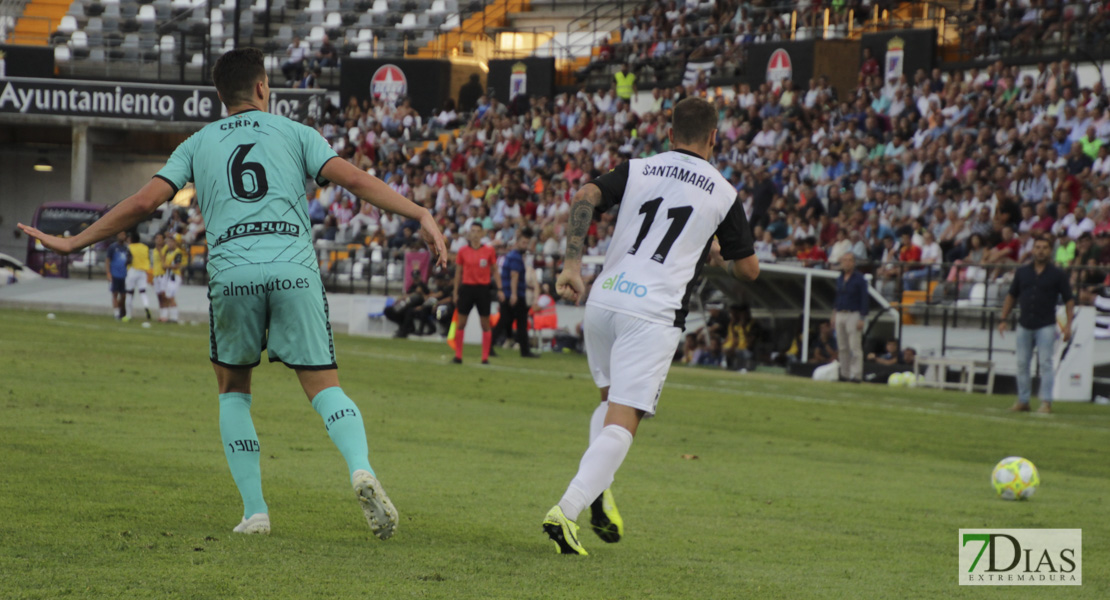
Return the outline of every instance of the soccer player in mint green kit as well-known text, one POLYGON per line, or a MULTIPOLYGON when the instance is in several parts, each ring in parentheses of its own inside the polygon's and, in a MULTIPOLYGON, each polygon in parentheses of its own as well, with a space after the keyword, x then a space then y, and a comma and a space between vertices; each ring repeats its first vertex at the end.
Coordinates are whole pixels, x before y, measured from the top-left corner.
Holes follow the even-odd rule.
POLYGON ((270 92, 261 52, 247 47, 224 53, 213 68, 213 81, 230 116, 210 124, 179 145, 163 169, 142 188, 74 238, 57 238, 20 224, 22 230, 56 252, 68 254, 137 225, 188 182, 195 182, 209 249, 210 355, 219 388, 219 425, 225 455, 244 504, 243 520, 233 530, 238 533, 269 533, 271 521, 261 488, 260 447, 250 413, 252 372, 265 348, 270 361, 281 361, 296 372, 303 389, 347 463, 350 479, 374 535, 387 540, 397 526, 397 513, 369 464, 367 439, 361 412, 339 385, 328 307, 313 249, 305 192, 305 179, 312 176, 320 186, 332 181, 380 208, 420 222, 425 242, 436 251, 439 264, 445 267, 446 253, 443 237, 429 212, 393 191, 386 184, 336 156, 325 139, 313 129, 267 112, 270 92))

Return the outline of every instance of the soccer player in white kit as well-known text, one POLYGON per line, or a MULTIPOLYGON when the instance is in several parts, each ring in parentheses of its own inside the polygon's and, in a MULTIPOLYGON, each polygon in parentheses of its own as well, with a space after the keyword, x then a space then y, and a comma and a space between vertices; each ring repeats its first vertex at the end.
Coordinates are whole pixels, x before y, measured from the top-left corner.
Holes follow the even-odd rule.
POLYGON ((577 538, 579 513, 592 504, 591 528, 607 543, 619 541, 624 526, 608 488, 628 452, 641 418, 654 413, 669 367, 684 328, 689 296, 707 257, 737 278, 754 280, 760 271, 750 227, 733 185, 702 157, 710 155, 716 142, 718 114, 711 104, 699 98, 685 98, 674 107, 670 136, 672 150, 644 159, 633 159, 584 186, 577 194, 571 208, 566 258, 555 288, 564 298, 577 302, 585 293, 580 271, 583 241, 595 212, 621 206, 603 269, 592 286, 583 323, 588 364, 602 398, 591 419, 590 444, 564 496, 546 515, 542 527, 563 554, 588 554, 577 538))

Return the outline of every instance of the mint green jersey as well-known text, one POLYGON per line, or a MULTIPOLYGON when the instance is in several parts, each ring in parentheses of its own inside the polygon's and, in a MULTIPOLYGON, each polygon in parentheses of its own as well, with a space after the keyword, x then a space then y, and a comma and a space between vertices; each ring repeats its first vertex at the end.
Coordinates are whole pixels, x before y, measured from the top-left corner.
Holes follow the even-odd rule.
POLYGON ((165 166, 156 175, 178 190, 189 182, 195 183, 199 206, 205 222, 209 258, 208 269, 210 276, 236 266, 267 263, 292 263, 318 270, 312 242, 305 191, 305 178, 312 177, 321 185, 327 184, 320 173, 325 163, 337 156, 325 139, 315 130, 286 118, 255 110, 233 115, 207 125, 178 146, 165 166))

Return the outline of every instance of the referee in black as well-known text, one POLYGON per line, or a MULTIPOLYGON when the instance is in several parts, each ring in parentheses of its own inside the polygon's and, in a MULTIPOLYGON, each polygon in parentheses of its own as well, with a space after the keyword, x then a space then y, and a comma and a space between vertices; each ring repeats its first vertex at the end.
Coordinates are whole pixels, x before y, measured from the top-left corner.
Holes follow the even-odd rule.
POLYGON ((1033 244, 1033 263, 1018 268, 1004 303, 998 328, 1001 336, 1007 330, 1009 317, 1016 302, 1021 310, 1018 323, 1016 340, 1018 400, 1009 410, 1019 412, 1030 411, 1031 381, 1030 366, 1034 346, 1038 354, 1040 378, 1040 405, 1037 412, 1051 413, 1054 378, 1054 349, 1057 328, 1056 311, 1058 300, 1062 300, 1066 307, 1066 325, 1061 335, 1065 343, 1070 342, 1075 303, 1067 276, 1063 271, 1052 264, 1053 245, 1047 236, 1040 236, 1033 244))

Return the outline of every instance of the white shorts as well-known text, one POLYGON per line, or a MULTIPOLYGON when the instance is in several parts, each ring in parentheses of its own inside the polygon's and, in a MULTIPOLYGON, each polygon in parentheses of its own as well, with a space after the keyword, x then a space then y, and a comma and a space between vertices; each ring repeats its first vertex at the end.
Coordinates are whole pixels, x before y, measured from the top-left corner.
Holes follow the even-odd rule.
POLYGON ((163 276, 164 280, 162 293, 167 298, 175 298, 177 292, 181 282, 181 277, 176 275, 167 273, 167 274, 163 276))
POLYGON ((654 414, 668 372, 683 332, 680 328, 661 324, 594 306, 587 305, 583 325, 588 364, 596 384, 599 388, 609 387, 609 401, 641 410, 649 414, 654 414))
POLYGON ((125 288, 128 293, 136 291, 145 292, 147 288, 147 275, 146 271, 130 268, 129 267, 125 281, 125 288))
POLYGON ((156 295, 161 295, 164 293, 167 276, 165 274, 161 275, 153 277, 153 290, 156 295))

